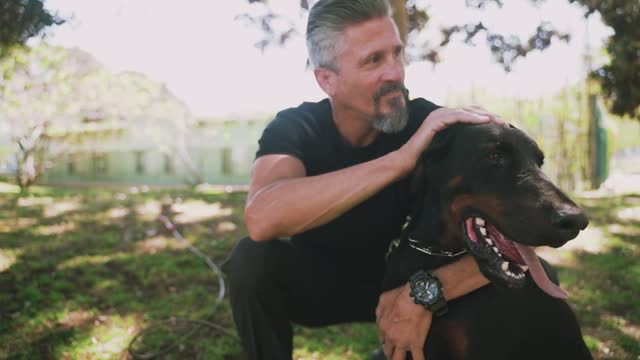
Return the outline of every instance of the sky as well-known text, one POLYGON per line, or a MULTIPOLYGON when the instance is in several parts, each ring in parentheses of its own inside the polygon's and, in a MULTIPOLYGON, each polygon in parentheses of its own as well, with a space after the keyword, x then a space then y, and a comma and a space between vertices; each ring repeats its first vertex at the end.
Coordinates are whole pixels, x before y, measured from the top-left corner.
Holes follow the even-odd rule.
MULTIPOLYGON (((316 83, 312 72, 306 69, 307 57, 303 34, 306 19, 294 0, 270 0, 269 6, 293 20, 301 31, 283 47, 273 46, 262 52, 253 45, 262 38, 260 30, 236 19, 237 15, 244 13, 259 14, 266 10, 262 4, 250 4, 243 0, 46 0, 46 7, 73 18, 65 24, 51 29, 44 41, 66 47, 77 47, 91 54, 101 63, 114 72, 127 71, 141 72, 157 81, 164 82, 173 93, 188 104, 194 115, 222 117, 234 114, 240 115, 272 113, 308 101, 317 101, 325 97, 316 83)), ((482 20, 488 28, 529 38, 541 20, 550 20, 560 31, 571 32, 572 40, 569 44, 557 42, 544 52, 536 52, 517 62, 512 72, 507 74, 493 60, 482 39, 475 48, 455 43, 441 52, 442 62, 434 68, 430 63, 420 62, 409 64, 406 71, 406 84, 413 96, 421 96, 444 105, 448 93, 465 91, 472 87, 486 89, 496 94, 523 98, 534 97, 556 91, 568 84, 575 84, 583 78, 586 70, 583 61, 587 42, 596 56, 611 31, 602 24, 597 14, 589 18, 588 37, 582 9, 576 4, 571 5, 565 0, 548 0, 540 7, 532 7, 529 0, 508 0, 500 11, 493 6, 483 12, 464 7, 464 0, 416 0, 428 5, 431 20, 423 37, 428 40, 436 39, 439 26, 482 20)))

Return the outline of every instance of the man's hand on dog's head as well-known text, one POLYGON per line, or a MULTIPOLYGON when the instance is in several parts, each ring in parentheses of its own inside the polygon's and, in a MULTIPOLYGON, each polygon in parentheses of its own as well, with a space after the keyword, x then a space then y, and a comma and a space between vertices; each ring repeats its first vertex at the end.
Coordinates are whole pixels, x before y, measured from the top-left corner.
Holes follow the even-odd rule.
POLYGON ((479 124, 493 122, 507 127, 510 125, 498 115, 489 112, 483 108, 478 106, 471 106, 460 108, 440 108, 431 112, 418 130, 404 146, 399 151, 406 153, 401 157, 407 160, 407 173, 412 171, 419 157, 428 146, 437 132, 442 130, 451 125, 460 122, 464 123, 479 124))
POLYGON ((410 295, 410 285, 407 283, 406 285, 386 292, 380 296, 378 305, 376 309, 376 315, 379 332, 379 340, 383 344, 386 357, 391 360, 404 360, 407 352, 411 352, 413 360, 424 360, 423 346, 431 325, 432 317, 432 313, 426 310, 423 306, 415 304, 410 295))

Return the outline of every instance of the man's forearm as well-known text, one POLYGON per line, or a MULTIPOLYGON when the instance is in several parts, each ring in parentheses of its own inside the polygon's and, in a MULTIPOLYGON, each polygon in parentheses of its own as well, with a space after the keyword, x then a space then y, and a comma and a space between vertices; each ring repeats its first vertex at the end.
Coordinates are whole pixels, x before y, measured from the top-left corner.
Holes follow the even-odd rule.
POLYGON ((408 173, 410 169, 407 159, 403 159, 400 150, 377 159, 337 171, 316 176, 294 178, 278 181, 265 187, 252 196, 245 209, 245 216, 251 237, 259 241, 281 236, 287 236, 302 232, 326 223, 336 218, 408 173))
POLYGON ((432 271, 433 274, 439 278, 443 288, 443 293, 446 300, 451 300, 464 295, 489 283, 489 281, 480 271, 476 262, 471 255, 466 255, 458 261, 443 266, 432 271))

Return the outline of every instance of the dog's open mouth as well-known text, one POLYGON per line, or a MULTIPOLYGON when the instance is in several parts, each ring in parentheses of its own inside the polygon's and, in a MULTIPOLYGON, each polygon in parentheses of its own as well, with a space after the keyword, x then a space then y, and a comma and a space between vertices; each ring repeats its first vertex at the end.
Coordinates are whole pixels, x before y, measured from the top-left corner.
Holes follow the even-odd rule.
POLYGON ((520 244, 508 238, 494 226, 480 217, 469 217, 463 223, 464 237, 470 251, 476 258, 483 273, 492 281, 501 283, 511 287, 523 287, 526 280, 525 273, 528 270, 535 283, 544 291, 555 298, 567 299, 567 293, 551 281, 544 270, 535 252, 533 247, 520 244))

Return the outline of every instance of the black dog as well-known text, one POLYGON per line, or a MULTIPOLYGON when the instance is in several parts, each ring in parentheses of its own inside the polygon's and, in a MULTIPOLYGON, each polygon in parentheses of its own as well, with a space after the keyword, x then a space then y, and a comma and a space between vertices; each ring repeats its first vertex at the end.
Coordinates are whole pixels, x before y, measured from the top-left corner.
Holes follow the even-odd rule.
POLYGON ((540 261, 532 249, 537 246, 559 247, 575 237, 589 224, 581 209, 550 181, 541 170, 544 156, 535 142, 522 131, 493 124, 479 125, 460 125, 452 126, 438 134, 425 153, 411 179, 411 199, 415 200, 414 209, 399 246, 389 255, 389 276, 385 280, 385 288, 397 287, 419 269, 434 268, 455 260, 456 257, 426 255, 419 250, 453 254, 465 250, 475 257, 481 271, 492 283, 467 295, 449 302, 448 312, 441 317, 435 317, 425 344, 425 357, 432 360, 455 359, 509 360, 518 359, 558 359, 579 360, 592 358, 583 340, 575 315, 565 301, 566 293, 558 287, 555 275, 546 262, 540 261))

